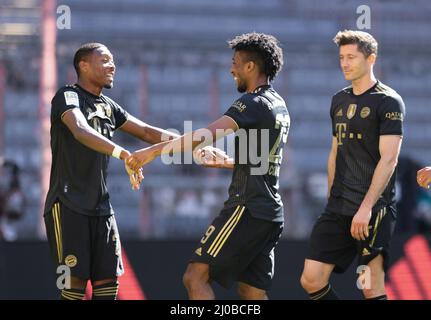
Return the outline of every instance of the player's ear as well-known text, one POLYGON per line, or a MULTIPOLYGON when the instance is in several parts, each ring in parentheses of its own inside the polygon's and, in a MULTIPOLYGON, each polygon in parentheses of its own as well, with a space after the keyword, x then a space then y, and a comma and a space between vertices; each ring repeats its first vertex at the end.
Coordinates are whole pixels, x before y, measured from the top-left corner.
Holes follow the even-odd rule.
POLYGON ((255 62, 251 60, 247 62, 246 67, 247 72, 250 72, 254 70, 257 66, 255 62))
POLYGON ((86 73, 88 71, 89 67, 89 63, 87 61, 83 60, 82 59, 79 63, 79 66, 81 73, 86 73))
POLYGON ((367 59, 367 60, 370 64, 374 64, 376 60, 377 56, 375 53, 373 53, 369 55, 367 59))

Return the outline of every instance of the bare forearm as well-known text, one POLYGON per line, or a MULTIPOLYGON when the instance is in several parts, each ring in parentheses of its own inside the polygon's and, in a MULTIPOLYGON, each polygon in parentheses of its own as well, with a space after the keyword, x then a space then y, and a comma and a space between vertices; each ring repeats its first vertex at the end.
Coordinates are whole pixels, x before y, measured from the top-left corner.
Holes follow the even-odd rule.
POLYGON ((144 141, 151 144, 154 144, 166 141, 166 139, 172 140, 181 136, 179 135, 166 130, 148 125, 143 129, 143 133, 139 138, 144 141))
POLYGON ((178 134, 156 127, 150 125, 130 115, 128 119, 120 128, 120 130, 132 135, 141 140, 148 143, 153 144, 159 143, 164 141, 171 140, 180 136, 178 134))
MULTIPOLYGON (((111 155, 114 149, 117 145, 105 137, 94 130, 90 130, 85 128, 81 128, 74 136, 78 141, 87 147, 93 150, 104 154, 111 155)), ((121 152, 120 157, 122 160, 130 154, 125 150, 121 152)))
POLYGON ((397 160, 393 158, 381 158, 377 165, 373 175, 372 181, 367 193, 361 204, 364 209, 371 210, 385 189, 389 182, 395 169, 397 162, 397 160))
POLYGON ((155 157, 165 154, 172 153, 176 153, 193 151, 197 146, 204 147, 212 144, 212 140, 204 140, 203 136, 207 131, 200 131, 204 129, 199 129, 193 132, 185 134, 176 138, 172 140, 159 143, 154 145, 150 147, 155 157))

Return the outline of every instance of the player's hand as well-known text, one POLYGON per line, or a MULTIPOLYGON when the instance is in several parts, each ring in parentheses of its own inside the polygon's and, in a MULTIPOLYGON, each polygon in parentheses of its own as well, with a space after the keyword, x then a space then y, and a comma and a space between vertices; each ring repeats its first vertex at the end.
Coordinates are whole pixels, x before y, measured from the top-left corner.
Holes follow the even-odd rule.
POLYGON ((431 178, 431 167, 425 167, 418 171, 417 172, 417 183, 423 188, 428 189, 430 188, 431 178))
POLYGON ((142 171, 142 169, 140 168, 136 171, 130 168, 127 164, 127 159, 129 158, 126 158, 124 162, 125 162, 125 169, 129 176, 130 182, 131 185, 133 190, 139 190, 140 188, 141 183, 144 178, 142 171))
POLYGON ((141 149, 132 153, 132 155, 126 159, 126 163, 132 170, 137 172, 141 167, 154 160, 155 156, 153 150, 149 147, 147 148, 141 149))
POLYGON ((351 229, 350 231, 353 238, 357 240, 365 240, 368 238, 369 234, 369 222, 371 218, 371 210, 365 210, 361 208, 360 208, 354 216, 352 220, 351 229))
POLYGON ((194 150, 193 154, 195 162, 202 166, 216 168, 224 168, 233 165, 234 160, 227 155, 223 150, 216 148, 212 146, 207 146, 207 147, 196 149, 194 150))

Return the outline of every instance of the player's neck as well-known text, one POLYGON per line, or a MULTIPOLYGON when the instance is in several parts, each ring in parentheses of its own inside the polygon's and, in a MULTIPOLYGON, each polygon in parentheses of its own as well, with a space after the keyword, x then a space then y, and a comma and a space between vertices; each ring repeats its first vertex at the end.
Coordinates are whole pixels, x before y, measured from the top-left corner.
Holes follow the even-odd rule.
POLYGON ((358 79, 352 81, 352 85, 353 93, 356 95, 360 95, 365 92, 371 88, 376 84, 377 80, 372 72, 358 79))
POLYGON ((77 84, 85 90, 96 96, 100 96, 103 88, 96 86, 90 82, 85 79, 83 79, 79 78, 77 84))
POLYGON ((265 77, 260 77, 254 80, 255 81, 250 81, 249 85, 247 87, 247 92, 250 93, 254 92, 256 89, 257 88, 264 85, 269 85, 269 82, 267 78, 265 77))

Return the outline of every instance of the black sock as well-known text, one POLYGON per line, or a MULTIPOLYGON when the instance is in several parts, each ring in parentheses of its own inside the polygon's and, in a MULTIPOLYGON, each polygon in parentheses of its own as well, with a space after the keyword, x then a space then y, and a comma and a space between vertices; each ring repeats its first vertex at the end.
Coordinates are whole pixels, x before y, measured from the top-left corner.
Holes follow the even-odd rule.
POLYGON ((119 283, 116 281, 112 282, 111 282, 93 287, 93 293, 92 300, 116 300, 118 289, 119 283))
POLYGON ((366 300, 388 300, 387 297, 387 295, 385 294, 383 295, 378 296, 371 298, 366 298, 366 300))
POLYGON ((70 289, 63 289, 61 292, 60 300, 82 300, 85 296, 85 289, 76 289, 72 288, 70 289))
POLYGON ((310 299, 313 300, 339 300, 339 299, 336 293, 332 288, 330 284, 328 283, 325 287, 321 289, 316 292, 309 294, 310 299))

